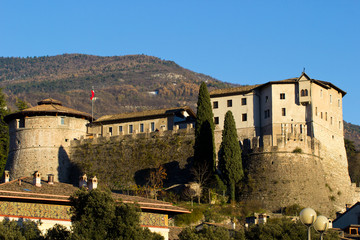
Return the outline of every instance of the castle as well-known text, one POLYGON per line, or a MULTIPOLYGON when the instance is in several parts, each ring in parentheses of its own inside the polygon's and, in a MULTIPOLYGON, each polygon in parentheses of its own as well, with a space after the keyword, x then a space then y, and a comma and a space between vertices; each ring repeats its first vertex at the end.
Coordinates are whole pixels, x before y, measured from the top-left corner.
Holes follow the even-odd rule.
MULTIPOLYGON (((215 90, 210 93, 214 116, 215 128, 215 142, 218 150, 220 145, 225 113, 231 109, 235 119, 238 135, 244 151, 248 154, 247 167, 255 183, 252 193, 245 197, 263 202, 267 208, 274 210, 295 203, 316 208, 325 212, 334 212, 343 208, 346 203, 353 203, 358 194, 356 186, 351 185, 347 167, 347 161, 343 137, 342 98, 346 93, 331 83, 310 78, 307 74, 302 73, 300 77, 257 85, 215 90)), ((10 131, 10 149, 6 169, 10 171, 13 178, 30 175, 35 169, 45 174, 54 174, 56 180, 68 182, 70 166, 71 144, 79 146, 81 139, 89 139, 93 142, 105 137, 121 137, 127 135, 148 135, 153 132, 176 131, 193 127, 195 116, 191 109, 184 107, 105 116, 91 123, 91 115, 64 107, 61 102, 51 99, 40 101, 39 105, 5 117, 5 121, 9 123, 10 131)))
POLYGON ((257 184, 257 189, 250 198, 257 198, 266 202, 267 207, 275 209, 294 203, 311 204, 318 209, 326 210, 331 205, 332 211, 340 210, 347 203, 352 203, 357 196, 357 188, 350 183, 346 153, 344 143, 342 109, 342 98, 347 93, 331 83, 310 78, 306 73, 302 73, 300 77, 277 81, 268 82, 264 84, 217 90, 210 92, 211 101, 213 108, 215 127, 215 143, 218 150, 221 143, 221 135, 225 115, 228 110, 232 111, 236 124, 239 139, 249 157, 247 164, 257 184), (301 191, 302 189, 306 196, 302 196, 301 191), (329 199, 333 204, 328 205, 329 199))

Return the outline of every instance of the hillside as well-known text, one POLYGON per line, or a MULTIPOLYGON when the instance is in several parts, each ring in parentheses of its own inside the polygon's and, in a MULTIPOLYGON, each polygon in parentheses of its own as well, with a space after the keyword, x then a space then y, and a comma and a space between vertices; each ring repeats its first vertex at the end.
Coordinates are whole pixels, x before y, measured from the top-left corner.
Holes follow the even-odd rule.
MULTIPOLYGON (((64 55, 27 58, 6 58, 0 57, 0 86, 7 96, 8 106, 12 109, 16 109, 15 104, 17 97, 35 106, 39 100, 50 97, 61 100, 65 105, 91 114, 90 90, 94 87, 97 99, 94 105, 94 118, 109 114, 158 108, 173 107, 187 105, 196 110, 196 104, 199 85, 203 81, 207 82, 209 90, 234 86, 234 84, 225 83, 206 75, 197 73, 183 68, 172 61, 162 60, 156 57, 143 55, 133 55, 106 57, 78 54, 64 54, 64 55)), ((357 150, 360 150, 360 126, 355 125, 345 122, 345 138, 353 140, 357 150)))
POLYGON ((13 109, 17 97, 34 105, 41 99, 50 97, 61 100, 64 105, 91 113, 90 90, 94 87, 97 99, 94 109, 94 118, 107 114, 132 111, 139 111, 152 108, 161 108, 188 105, 195 109, 199 84, 203 81, 207 82, 209 89, 220 88, 232 86, 205 75, 193 72, 183 68, 171 61, 162 60, 153 56, 139 55, 105 57, 77 54, 67 54, 58 56, 26 58, 0 58, 0 84, 8 98, 9 107, 13 109))
POLYGON ((345 138, 350 140, 354 142, 355 148, 358 151, 360 151, 360 126, 349 123, 345 121, 344 122, 344 130, 345 138))

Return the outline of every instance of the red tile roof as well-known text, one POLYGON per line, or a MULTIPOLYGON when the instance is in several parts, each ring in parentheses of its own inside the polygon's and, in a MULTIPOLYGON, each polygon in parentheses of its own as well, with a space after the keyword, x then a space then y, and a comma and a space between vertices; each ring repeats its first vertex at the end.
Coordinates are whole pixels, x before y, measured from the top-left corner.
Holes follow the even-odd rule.
MULTIPOLYGON (((69 204, 70 201, 69 198, 75 191, 79 189, 78 187, 66 183, 54 182, 54 184, 48 184, 48 182, 43 180, 40 182, 42 183, 41 187, 36 187, 33 183, 33 177, 24 177, 22 178, 5 183, 0 184, 0 199, 8 199, 10 198, 15 200, 28 201, 54 202, 58 203, 62 202, 65 204, 69 204)), ((178 213, 190 213, 188 210, 180 207, 174 206, 170 203, 162 201, 151 199, 135 196, 131 196, 117 193, 113 192, 112 195, 115 200, 123 201, 125 203, 137 203, 142 210, 153 211, 169 212, 178 213)))

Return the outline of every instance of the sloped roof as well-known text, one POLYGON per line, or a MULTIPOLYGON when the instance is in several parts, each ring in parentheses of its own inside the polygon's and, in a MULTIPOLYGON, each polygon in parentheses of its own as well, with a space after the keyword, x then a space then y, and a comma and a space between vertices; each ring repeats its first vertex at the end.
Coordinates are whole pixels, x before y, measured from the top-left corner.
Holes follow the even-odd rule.
POLYGON ((150 110, 139 112, 133 112, 117 114, 110 115, 106 115, 99 118, 95 121, 93 122, 94 124, 104 122, 120 121, 124 121, 138 119, 148 119, 155 118, 163 116, 175 115, 183 111, 187 111, 189 115, 195 118, 197 116, 196 115, 190 107, 186 106, 183 107, 171 108, 160 109, 150 110))
MULTIPOLYGON (((210 92, 210 97, 228 96, 232 95, 243 94, 250 92, 258 88, 260 88, 273 84, 293 84, 297 82, 299 78, 290 78, 288 79, 281 80, 275 81, 270 81, 266 83, 262 84, 252 85, 242 86, 233 88, 221 89, 214 90, 210 92)), ((346 92, 342 90, 333 84, 332 83, 320 80, 312 79, 308 77, 308 79, 312 82, 317 84, 325 88, 330 89, 328 88, 333 88, 340 92, 344 95, 346 95, 346 92)), ((303 74, 307 76, 304 72, 303 74)))
POLYGON ((214 90, 210 92, 210 96, 213 97, 231 95, 242 94, 250 92, 258 87, 262 85, 263 84, 259 84, 257 85, 250 85, 237 87, 233 88, 219 89, 214 90))
POLYGON ((333 219, 333 224, 337 225, 336 224, 336 222, 343 218, 347 218, 345 217, 348 216, 349 213, 353 211, 356 207, 360 205, 360 202, 357 202, 348 209, 334 220, 333 219))
MULTIPOLYGON (((48 182, 43 180, 41 181, 42 187, 36 187, 33 183, 33 177, 24 177, 9 182, 0 184, 0 199, 9 199, 21 201, 33 202, 54 203, 68 205, 70 202, 69 197, 80 188, 66 183, 54 182, 54 184, 48 184, 48 182), (21 184, 19 184, 19 180, 21 180, 21 184)), ((144 211, 157 211, 162 212, 185 213, 190 213, 188 210, 183 208, 174 206, 170 203, 162 201, 135 196, 131 196, 113 192, 112 195, 115 200, 123 201, 125 203, 136 203, 144 211)))
POLYGON ((31 107, 18 112, 7 115, 4 119, 7 123, 13 119, 19 118, 27 116, 51 115, 70 116, 82 118, 84 118, 88 120, 91 120, 91 115, 88 114, 84 112, 79 111, 63 106, 61 102, 57 100, 50 98, 49 99, 45 99, 39 102, 37 106, 31 107))

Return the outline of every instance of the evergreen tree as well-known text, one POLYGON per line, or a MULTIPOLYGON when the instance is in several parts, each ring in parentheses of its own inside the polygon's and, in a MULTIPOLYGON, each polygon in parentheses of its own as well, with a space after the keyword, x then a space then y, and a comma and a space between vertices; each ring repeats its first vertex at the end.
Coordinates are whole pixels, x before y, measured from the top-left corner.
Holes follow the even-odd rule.
POLYGON ((16 98, 16 102, 15 104, 18 109, 18 111, 21 111, 27 108, 29 108, 30 104, 25 101, 18 98, 16 98))
POLYGON ((195 134, 194 157, 194 164, 196 167, 209 166, 209 169, 215 170, 216 166, 215 161, 215 154, 214 133, 214 129, 213 114, 210 100, 210 96, 208 92, 206 84, 202 81, 199 91, 197 106, 197 115, 195 129, 195 134))
POLYGON ((160 240, 164 238, 156 233, 151 232, 147 229, 143 229, 140 225, 139 209, 132 205, 128 205, 123 203, 116 203, 109 192, 106 192, 96 189, 89 191, 82 189, 73 194, 70 199, 72 204, 71 212, 73 214, 71 218, 72 222, 72 231, 70 239, 86 239, 101 240, 105 239, 140 240, 144 239, 155 240, 160 240))
POLYGON ((244 175, 242 166, 241 151, 240 145, 238 140, 235 122, 232 112, 228 111, 225 116, 224 124, 224 128, 222 134, 222 141, 220 149, 219 158, 219 168, 222 174, 224 180, 228 188, 230 194, 231 200, 235 201, 235 185, 242 179, 244 175))
POLYGON ((4 116, 5 116, 10 113, 9 112, 7 108, 6 100, 1 88, 0 89, 0 176, 2 176, 6 163, 7 159, 9 142, 9 135, 8 126, 6 122, 4 120, 4 116))

